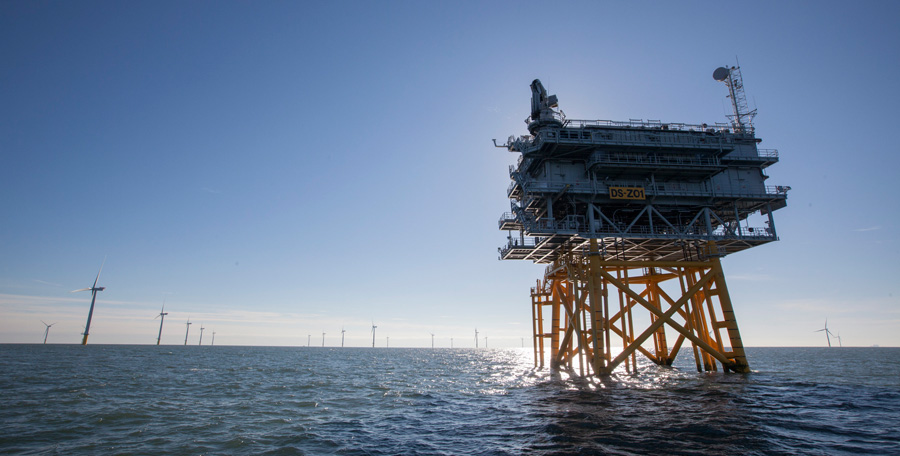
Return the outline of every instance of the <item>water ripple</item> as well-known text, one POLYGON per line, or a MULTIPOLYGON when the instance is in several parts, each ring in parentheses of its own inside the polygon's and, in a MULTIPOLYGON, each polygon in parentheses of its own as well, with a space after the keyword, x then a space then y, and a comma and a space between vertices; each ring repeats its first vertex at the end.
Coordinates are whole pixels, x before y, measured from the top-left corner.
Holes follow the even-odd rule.
POLYGON ((898 349, 849 350, 751 349, 755 372, 747 375, 696 374, 689 359, 673 370, 642 363, 639 374, 618 373, 604 380, 588 380, 531 369, 530 353, 524 350, 406 349, 307 349, 303 348, 3 345, 0 362, 0 454, 195 454, 297 455, 316 454, 364 455, 649 454, 900 454, 900 363, 888 363, 874 376, 865 368, 882 359, 900 359, 898 349), (795 362, 818 358, 817 371, 795 362))

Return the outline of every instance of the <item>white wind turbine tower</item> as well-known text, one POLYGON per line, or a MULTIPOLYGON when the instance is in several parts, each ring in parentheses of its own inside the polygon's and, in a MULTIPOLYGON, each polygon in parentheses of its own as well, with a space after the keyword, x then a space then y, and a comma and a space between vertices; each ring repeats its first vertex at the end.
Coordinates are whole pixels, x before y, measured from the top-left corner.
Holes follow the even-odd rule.
POLYGON ((214 330, 212 333, 212 338, 211 345, 214 345, 214 341, 216 332, 214 330))
POLYGON ((432 349, 434 348, 434 339, 435 335, 434 333, 430 333, 431 337, 431 341, 432 349))
POLYGON ((202 338, 203 332, 205 328, 205 327, 202 326, 202 322, 201 324, 200 331, 200 340, 198 344, 198 345, 202 345, 202 338))
POLYGON ((186 325, 186 333, 184 345, 186 346, 187 345, 189 330, 189 328, 192 323, 191 323, 188 318, 186 325))
POLYGON ((94 283, 92 287, 75 290, 72 291, 72 293, 76 292, 85 291, 92 291, 92 299, 88 317, 83 335, 82 345, 86 345, 88 339, 90 326, 95 303, 98 290, 99 291, 103 291, 106 287, 97 287, 97 285, 102 268, 105 263, 105 257, 101 266, 94 283))
POLYGON ((343 348, 344 346, 344 338, 346 330, 342 327, 341 333, 342 337, 341 347, 343 348))
POLYGON ((372 340, 372 346, 374 349, 375 345, 375 331, 377 327, 378 326, 374 325, 374 321, 373 320, 371 330, 373 339, 372 340))
POLYGON ((476 348, 478 348, 478 335, 479 333, 476 327, 475 332, 475 338, 476 348))
POLYGON ((325 340, 325 336, 326 334, 324 331, 322 334, 322 347, 324 347, 325 340))
POLYGON ((820 332, 824 331, 826 333, 826 337, 828 344, 829 349, 831 346, 830 337, 835 336, 830 331, 827 326, 827 319, 826 317, 825 323, 825 327, 822 329, 814 331, 815 332, 820 332))
POLYGON ((164 297, 164 302, 162 306, 161 311, 154 319, 156 318, 160 318, 160 325, 158 337, 157 341, 157 345, 160 345, 161 335, 161 334, 163 326, 164 317, 169 314, 165 312, 164 311, 165 298, 164 297))
POLYGON ((50 327, 56 324, 56 322, 55 322, 52 324, 48 324, 42 320, 41 320, 44 325, 46 326, 44 338, 43 342, 45 345, 48 337, 50 327))

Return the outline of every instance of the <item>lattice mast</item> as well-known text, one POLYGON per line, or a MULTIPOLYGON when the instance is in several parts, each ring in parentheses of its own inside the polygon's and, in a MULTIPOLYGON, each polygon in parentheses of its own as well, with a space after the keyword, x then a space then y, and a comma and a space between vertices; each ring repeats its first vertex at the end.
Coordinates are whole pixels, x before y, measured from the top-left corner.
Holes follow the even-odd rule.
POLYGON ((730 119, 733 126, 736 131, 753 130, 752 122, 757 113, 756 109, 749 109, 744 90, 740 67, 738 64, 737 66, 725 67, 720 67, 715 70, 713 76, 715 80, 725 83, 729 91, 728 97, 731 101, 733 114, 726 116, 730 119))
POLYGON ((539 80, 532 81, 531 115, 526 121, 530 135, 509 138, 506 144, 494 144, 521 155, 516 165, 511 166, 508 193, 512 210, 500 217, 499 228, 507 232, 507 244, 499 249, 501 259, 520 259, 548 265, 543 277, 531 291, 536 365, 544 366, 545 350, 549 344, 551 368, 577 368, 595 375, 609 374, 622 365, 631 372, 637 368, 639 354, 660 365, 671 365, 683 344, 690 344, 698 370, 717 370, 717 362, 725 369, 744 373, 749 370, 719 258, 725 255, 777 240, 772 212, 786 205, 788 186, 767 186, 764 169, 778 161, 778 151, 758 149, 751 122, 755 111, 747 110, 740 75, 736 68, 715 70, 714 78, 727 81, 735 112, 731 124, 688 124, 653 121, 588 121, 567 119, 539 80), (766 227, 751 227, 748 222, 753 214, 767 216, 766 227))

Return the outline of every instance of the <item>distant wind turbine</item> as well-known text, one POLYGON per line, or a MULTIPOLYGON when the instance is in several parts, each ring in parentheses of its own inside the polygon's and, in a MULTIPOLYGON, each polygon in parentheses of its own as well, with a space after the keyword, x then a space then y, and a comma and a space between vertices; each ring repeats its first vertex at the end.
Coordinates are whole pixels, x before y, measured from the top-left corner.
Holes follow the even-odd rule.
POLYGON ((434 348, 434 339, 435 335, 434 333, 430 333, 431 336, 432 348, 434 348))
POLYGON ((485 338, 485 348, 488 348, 488 336, 483 337, 485 338))
POLYGON ((306 346, 310 347, 311 345, 311 334, 308 334, 308 345, 306 346))
POLYGON ((322 347, 324 347, 325 340, 325 336, 326 334, 324 331, 322 334, 322 347))
POLYGON ((191 323, 188 318, 186 325, 186 333, 184 345, 187 345, 189 330, 189 328, 192 323, 191 323))
POLYGON ((475 332, 475 338, 476 348, 478 348, 478 335, 479 333, 476 327, 475 332))
POLYGON ((203 332, 205 328, 205 327, 202 326, 202 322, 201 324, 200 331, 200 340, 198 344, 198 345, 202 345, 202 338, 203 332))
POLYGON ((210 345, 214 345, 214 341, 216 332, 214 330, 212 333, 212 340, 210 345))
POLYGON ((386 347, 389 347, 389 336, 386 336, 386 347))
POLYGON ((453 339, 451 336, 451 348, 453 348, 453 339))
POLYGON ((98 290, 99 291, 103 291, 106 287, 97 287, 97 285, 102 268, 105 263, 105 257, 101 266, 94 283, 92 287, 75 290, 72 291, 72 293, 76 292, 85 291, 92 291, 92 299, 88 317, 83 336, 82 345, 86 345, 88 339, 90 326, 95 303, 98 290))
POLYGON ((826 333, 826 337, 828 344, 829 349, 831 346, 830 337, 835 335, 830 332, 830 331, 827 326, 827 319, 826 317, 825 323, 825 327, 822 329, 814 331, 815 332, 820 332, 824 331, 826 333))
POLYGON ((836 336, 839 342, 839 347, 843 348, 842 347, 842 342, 840 334, 838 332, 837 336, 836 336))
POLYGON ((154 319, 156 318, 160 318, 160 325, 157 343, 157 345, 160 345, 161 336, 163 325, 164 317, 169 314, 165 312, 164 311, 165 299, 164 297, 164 302, 162 306, 161 311, 154 319))
POLYGON ((344 338, 346 330, 342 327, 341 333, 342 335, 342 339, 341 346, 343 349, 344 345, 344 338))
POLYGON ((52 324, 48 324, 42 320, 41 320, 44 325, 46 326, 44 340, 43 342, 45 345, 48 337, 50 327, 56 324, 56 322, 55 322, 52 324))
POLYGON ((374 321, 373 320, 371 330, 373 339, 372 340, 372 346, 374 349, 375 345, 375 331, 377 327, 378 326, 374 325, 374 321))

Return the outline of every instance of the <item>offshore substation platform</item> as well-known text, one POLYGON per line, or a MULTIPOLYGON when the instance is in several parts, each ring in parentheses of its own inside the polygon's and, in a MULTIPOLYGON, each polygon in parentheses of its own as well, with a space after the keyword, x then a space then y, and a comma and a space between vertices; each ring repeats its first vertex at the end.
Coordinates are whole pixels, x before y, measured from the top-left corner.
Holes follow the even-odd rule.
POLYGON ((529 135, 511 136, 505 144, 494 144, 520 154, 516 165, 509 166, 511 211, 500 216, 499 228, 508 232, 507 244, 498 249, 502 260, 528 260, 547 265, 543 278, 531 290, 535 366, 545 366, 545 344, 549 342, 550 369, 580 370, 580 374, 606 375, 623 365, 626 372, 636 372, 638 353, 659 365, 670 366, 686 341, 690 344, 698 371, 718 370, 750 372, 719 258, 723 256, 777 240, 773 211, 785 207, 789 187, 767 185, 765 169, 779 160, 777 150, 759 149, 752 122, 757 111, 748 109, 739 66, 716 68, 713 78, 726 84, 733 111, 729 123, 703 124, 664 123, 657 121, 588 121, 567 119, 559 108, 556 95, 549 95, 539 80, 532 81, 531 116, 526 119, 529 135), (764 226, 748 226, 751 220, 760 220, 764 226))

